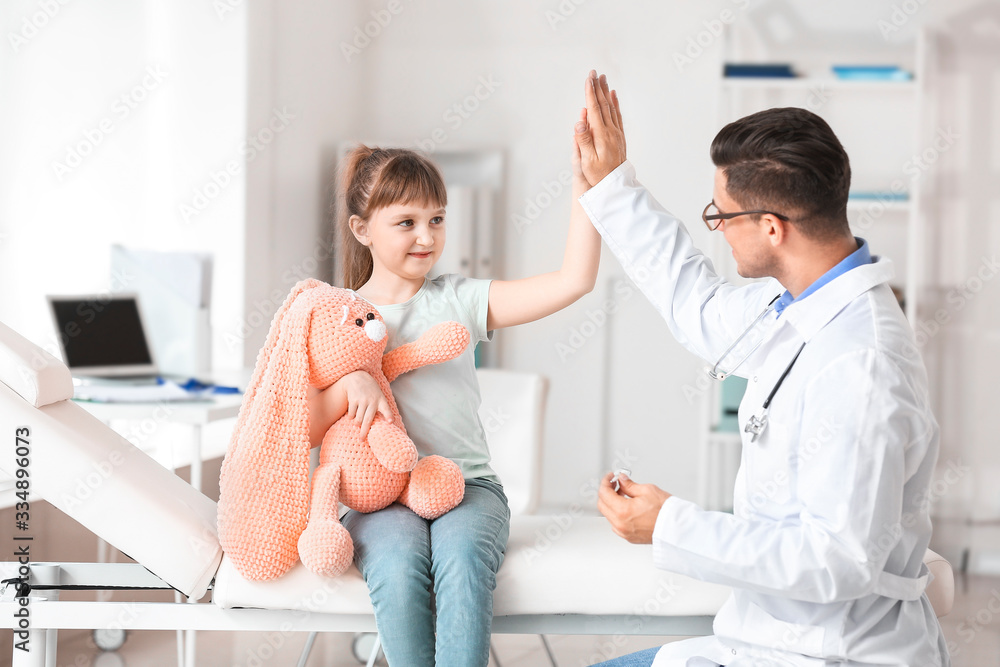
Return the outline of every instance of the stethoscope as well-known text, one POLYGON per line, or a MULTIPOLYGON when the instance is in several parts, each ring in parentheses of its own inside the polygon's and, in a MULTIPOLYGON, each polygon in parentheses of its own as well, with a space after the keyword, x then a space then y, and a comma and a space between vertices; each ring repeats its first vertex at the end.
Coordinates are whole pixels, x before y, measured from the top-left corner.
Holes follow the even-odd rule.
MULTIPOLYGON (((706 372, 714 379, 723 380, 737 370, 759 347, 763 341, 763 335, 732 369, 727 372, 719 372, 719 366, 726 358, 760 322, 764 320, 774 308, 774 304, 781 295, 779 294, 772 299, 765 308, 736 339, 725 351, 716 363, 706 372)), ((763 403, 761 408, 757 415, 752 415, 744 428, 744 432, 750 434, 750 441, 754 443, 766 427, 768 422, 768 410, 773 398, 803 350, 805 344, 804 341, 781 375, 763 403)))

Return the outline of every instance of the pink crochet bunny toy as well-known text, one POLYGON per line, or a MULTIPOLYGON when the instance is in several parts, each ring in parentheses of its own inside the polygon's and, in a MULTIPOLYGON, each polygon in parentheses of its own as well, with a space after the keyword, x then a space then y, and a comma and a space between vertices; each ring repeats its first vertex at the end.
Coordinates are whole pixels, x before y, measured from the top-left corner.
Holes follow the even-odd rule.
POLYGON ((247 389, 221 471, 218 522, 220 542, 238 571, 249 580, 265 580, 281 576, 300 558, 310 570, 324 576, 337 576, 347 569, 354 555, 350 534, 338 521, 338 501, 360 512, 372 512, 398 501, 426 519, 436 518, 459 504, 464 496, 464 479, 458 466, 450 460, 436 455, 420 459, 403 426, 388 384, 400 374, 426 365, 444 362, 459 356, 469 343, 469 332, 457 322, 439 323, 415 341, 383 354, 389 336, 377 309, 352 292, 312 279, 297 283, 276 314, 247 389), (359 424, 345 416, 330 427, 323 440, 319 463, 309 489, 309 422, 307 386, 325 388, 355 370, 366 370, 379 384, 392 409, 391 423, 378 414, 366 438, 361 437, 359 424))

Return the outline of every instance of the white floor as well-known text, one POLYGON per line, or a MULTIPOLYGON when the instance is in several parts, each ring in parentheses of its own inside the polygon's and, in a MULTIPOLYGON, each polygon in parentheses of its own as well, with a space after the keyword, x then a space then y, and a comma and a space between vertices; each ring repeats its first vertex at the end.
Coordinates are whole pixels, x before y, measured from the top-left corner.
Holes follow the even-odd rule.
MULTIPOLYGON (((57 665, 61 667, 161 667, 176 664, 177 643, 175 632, 146 632, 130 633, 124 646, 116 653, 103 653, 96 649, 88 633, 80 631, 65 631, 60 633, 57 665)), ((279 667, 296 665, 305 641, 305 634, 299 634, 286 641, 276 641, 266 633, 205 633, 198 633, 197 665, 201 667, 239 666, 244 667, 279 667), (270 647, 281 642, 272 652, 270 647)), ((659 645, 674 638, 581 636, 549 636, 548 640, 560 667, 589 665, 604 658, 659 645)), ((499 663, 491 658, 490 667, 548 667, 550 663, 539 637, 522 635, 497 635, 493 643, 499 663)), ((352 650, 353 635, 325 634, 318 639, 307 663, 309 667, 357 666, 363 664, 354 658, 352 650)), ((386 665, 384 658, 380 658, 377 665, 386 665)))
MULTIPOLYGON (((953 647, 952 663, 954 667, 978 667, 1000 664, 1000 577, 958 576, 956 583, 956 603, 952 613, 941 619, 946 636, 953 647)), ((131 632, 117 653, 103 653, 96 648, 88 631, 62 631, 60 635, 57 666, 63 667, 163 667, 176 664, 177 646, 175 632, 131 632)), ((197 657, 199 667, 237 666, 242 667, 279 667, 296 665, 306 635, 281 636, 276 633, 238 633, 204 632, 198 634, 197 657)), ((560 667, 579 667, 677 638, 586 636, 550 636, 549 641, 560 667)), ((550 664, 538 636, 498 635, 493 639, 500 666, 508 667, 546 667, 550 664)), ((320 637, 307 664, 311 667, 354 666, 360 664, 352 655, 353 635, 326 634, 320 637)), ((0 655, 0 665, 7 661, 7 654, 0 655)))

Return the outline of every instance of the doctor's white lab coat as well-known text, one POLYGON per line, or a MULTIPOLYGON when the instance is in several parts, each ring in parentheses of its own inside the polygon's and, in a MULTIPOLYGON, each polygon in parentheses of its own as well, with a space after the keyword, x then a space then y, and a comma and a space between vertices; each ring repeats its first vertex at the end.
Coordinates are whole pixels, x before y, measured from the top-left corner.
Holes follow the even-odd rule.
MULTIPOLYGON (((740 430, 761 405, 801 346, 803 350, 770 404, 767 427, 755 442, 744 432, 742 460, 735 486, 733 514, 706 510, 678 497, 670 497, 660 510, 653 537, 655 566, 734 588, 714 622, 714 636, 667 644, 657 655, 654 667, 728 665, 900 665, 926 667, 950 665, 943 634, 924 590, 929 576, 923 560, 931 535, 929 486, 938 454, 938 427, 929 407, 926 373, 909 326, 887 283, 893 274, 890 261, 876 258, 873 263, 852 269, 786 309, 779 317, 772 311, 733 355, 739 361, 757 340, 764 340, 735 373, 749 380, 739 412, 740 430)), ((678 220, 659 205, 636 179, 632 164, 625 162, 581 198, 583 207, 627 273, 664 318, 680 344, 712 364, 784 288, 774 279, 736 288, 717 275, 678 220)))

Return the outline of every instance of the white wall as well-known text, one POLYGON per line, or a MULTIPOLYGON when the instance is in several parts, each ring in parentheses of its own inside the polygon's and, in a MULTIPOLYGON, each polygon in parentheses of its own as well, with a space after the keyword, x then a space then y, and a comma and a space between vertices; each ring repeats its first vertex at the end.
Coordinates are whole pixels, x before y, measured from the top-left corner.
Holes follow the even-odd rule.
POLYGON ((241 317, 225 323, 222 335, 231 343, 242 343, 243 363, 251 367, 265 338, 272 315, 295 282, 311 276, 329 280, 331 263, 328 209, 331 199, 331 180, 337 146, 360 130, 360 120, 367 111, 363 101, 366 82, 359 67, 347 67, 337 44, 358 21, 363 9, 360 3, 317 3, 300 0, 285 2, 262 0, 248 4, 248 94, 246 102, 248 135, 255 136, 266 131, 276 114, 288 117, 286 124, 247 164, 245 297, 241 317))
MULTIPOLYGON (((235 177, 204 210, 185 218, 180 209, 210 182, 211 174, 236 157, 243 129, 243 100, 245 96, 245 24, 241 11, 221 21, 210 5, 112 1, 50 5, 58 9, 50 18, 37 2, 4 2, 0 18, 5 42, 0 50, 3 97, 0 127, 0 307, 0 319, 58 356, 58 348, 43 296, 47 293, 83 293, 128 288, 127 277, 110 281, 110 244, 116 242, 140 248, 171 250, 209 250, 215 252, 214 315, 217 321, 234 316, 242 293, 243 179, 235 177)), ((217 362, 235 366, 234 357, 217 343, 214 352, 217 362)))

